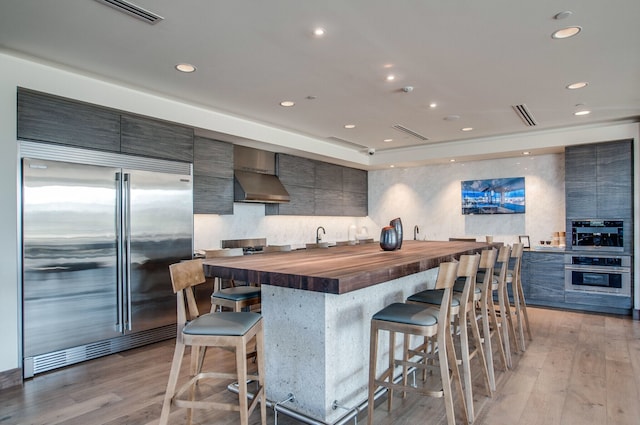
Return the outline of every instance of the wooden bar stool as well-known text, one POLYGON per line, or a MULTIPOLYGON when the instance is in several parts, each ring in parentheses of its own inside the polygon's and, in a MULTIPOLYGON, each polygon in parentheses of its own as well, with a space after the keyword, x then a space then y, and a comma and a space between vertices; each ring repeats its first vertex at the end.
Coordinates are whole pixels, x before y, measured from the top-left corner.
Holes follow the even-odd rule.
POLYGON ((506 280, 507 284, 511 284, 511 286, 517 329, 519 346, 522 351, 526 351, 525 334, 525 327, 529 340, 532 340, 532 336, 528 318, 526 303, 524 296, 521 280, 521 266, 523 251, 523 244, 514 242, 511 253, 511 257, 513 264, 513 268, 508 271, 506 280))
MULTIPOLYGON (((231 287, 227 288, 222 288, 222 280, 215 276, 214 281, 213 292, 211 296, 211 312, 215 312, 219 308, 227 308, 237 312, 246 309, 250 309, 250 307, 261 303, 261 294, 260 287, 252 285, 244 286, 236 286, 233 278, 231 281, 231 287)), ((232 249, 206 250, 206 258, 224 257, 233 256, 243 256, 242 248, 234 248, 232 249)))
MULTIPOLYGON (((455 417, 451 385, 453 381, 460 395, 461 410, 466 422, 466 410, 450 328, 450 312, 452 288, 456 277, 457 263, 442 263, 439 267, 436 289, 443 291, 443 301, 440 306, 439 310, 429 309, 421 305, 413 304, 394 303, 377 312, 372 318, 371 325, 368 406, 368 425, 372 425, 375 399, 374 394, 378 387, 388 388, 388 411, 392 408, 393 390, 417 392, 425 395, 444 398, 448 425, 455 425, 455 417), (427 338, 437 337, 437 355, 441 384, 434 390, 407 385, 407 372, 410 367, 423 370, 436 368, 422 360, 414 361, 409 354, 410 334, 427 338), (389 331, 389 359, 388 368, 377 378, 378 339, 380 331, 389 331), (395 358, 395 333, 402 333, 404 337, 402 360, 395 358), (394 384, 394 374, 398 366, 402 366, 402 384, 394 384)), ((436 348, 432 346, 431 353, 435 354, 436 348)))
POLYGON ((264 378, 264 355, 263 324, 262 318, 259 314, 251 312, 219 312, 199 315, 192 288, 206 282, 203 269, 202 260, 192 260, 170 265, 170 273, 174 292, 177 294, 177 336, 175 350, 161 414, 160 425, 168 424, 171 405, 188 408, 187 423, 191 424, 192 408, 215 409, 240 412, 240 424, 248 425, 248 418, 260 403, 261 424, 266 425, 266 400, 264 378), (199 347, 222 347, 234 349, 236 358, 236 373, 220 372, 206 372, 192 373, 188 382, 176 390, 186 345, 192 347, 192 372, 193 370, 193 354, 199 347), (195 387, 200 379, 237 379, 239 390, 239 404, 194 400, 195 387), (247 345, 255 339, 257 354, 257 374, 248 374, 246 358, 247 354, 247 345), (247 379, 257 380, 258 384, 253 400, 249 403, 247 395, 247 379))
MULTIPOLYGON (((453 302, 458 303, 459 307, 457 322, 457 333, 460 343, 463 383, 465 392, 467 415, 469 422, 473 422, 474 418, 471 360, 477 356, 480 365, 481 373, 488 397, 492 395, 487 365, 477 321, 475 315, 475 302, 480 300, 481 292, 475 288, 477 271, 481 255, 461 255, 457 272, 457 280, 454 286, 454 291, 457 285, 462 292, 454 292, 453 297, 453 302), (469 342, 469 328, 474 341, 473 350, 469 342)), ((426 290, 406 298, 408 303, 420 303, 436 305, 442 305, 442 291, 426 290)))

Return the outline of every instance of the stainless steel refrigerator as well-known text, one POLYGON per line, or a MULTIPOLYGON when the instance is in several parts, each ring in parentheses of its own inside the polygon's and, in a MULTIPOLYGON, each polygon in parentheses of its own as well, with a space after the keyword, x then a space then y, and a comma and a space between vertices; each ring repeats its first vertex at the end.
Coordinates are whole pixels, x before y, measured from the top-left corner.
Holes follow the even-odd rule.
POLYGON ((22 236, 23 352, 25 377, 56 368, 175 336, 176 304, 168 271, 169 264, 192 257, 192 165, 58 147, 54 155, 36 148, 32 156, 22 155, 22 236))

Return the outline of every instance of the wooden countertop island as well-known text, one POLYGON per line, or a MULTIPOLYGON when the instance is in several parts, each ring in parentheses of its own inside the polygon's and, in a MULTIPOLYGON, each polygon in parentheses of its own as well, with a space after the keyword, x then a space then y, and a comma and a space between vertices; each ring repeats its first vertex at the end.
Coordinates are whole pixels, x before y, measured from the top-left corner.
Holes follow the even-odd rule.
POLYGON ((334 404, 351 408, 362 405, 367 399, 370 322, 373 313, 394 302, 404 302, 411 294, 434 286, 439 263, 457 258, 462 254, 471 254, 490 247, 488 243, 468 242, 405 241, 399 251, 382 251, 378 243, 310 249, 288 252, 273 252, 235 257, 218 257, 204 260, 205 274, 211 277, 232 278, 236 280, 261 284, 261 311, 264 321, 266 372, 266 397, 275 403, 285 400, 292 394, 295 399, 278 406, 307 423, 334 424, 343 422, 348 411, 333 408, 334 404))
POLYGON ((451 260, 463 254, 473 254, 492 245, 482 242, 450 241, 404 241, 401 249, 394 251, 383 251, 377 242, 350 246, 336 246, 285 252, 275 252, 234 257, 218 257, 204 260, 205 273, 209 276, 232 278, 236 280, 304 290, 334 294, 343 294, 373 285, 435 268, 442 262, 451 260))

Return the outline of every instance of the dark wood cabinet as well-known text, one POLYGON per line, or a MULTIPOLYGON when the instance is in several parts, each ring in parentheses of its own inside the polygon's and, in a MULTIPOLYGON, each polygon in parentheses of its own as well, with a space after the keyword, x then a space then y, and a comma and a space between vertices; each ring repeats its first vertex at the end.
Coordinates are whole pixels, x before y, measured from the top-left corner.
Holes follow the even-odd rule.
POLYGON ((88 104, 25 89, 19 88, 17 94, 17 138, 23 140, 29 140, 61 144, 99 150, 116 152, 120 152, 120 116, 118 112, 88 104))
POLYGON ((291 202, 282 204, 266 204, 266 215, 304 215, 327 216, 366 216, 368 204, 367 196, 368 192, 366 171, 308 159, 285 154, 278 154, 277 159, 278 176, 290 195, 291 202))
POLYGON ((565 151, 565 174, 566 216, 567 220, 586 218, 606 218, 632 220, 633 189, 632 184, 632 140, 611 142, 567 147, 565 151))
POLYGON ((233 178, 233 144, 200 137, 194 137, 194 159, 193 163, 194 187, 193 195, 194 213, 199 214, 232 214, 234 197, 233 178))
POLYGON ((121 115, 121 152, 124 153, 172 160, 188 162, 193 162, 193 141, 194 133, 192 128, 148 118, 126 115, 121 115))

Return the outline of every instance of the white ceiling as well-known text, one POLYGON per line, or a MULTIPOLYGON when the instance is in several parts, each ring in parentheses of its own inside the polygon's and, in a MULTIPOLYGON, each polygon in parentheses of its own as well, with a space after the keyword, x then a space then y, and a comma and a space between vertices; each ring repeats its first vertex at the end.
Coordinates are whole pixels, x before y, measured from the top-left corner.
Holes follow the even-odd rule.
POLYGON ((134 0, 135 4, 165 18, 153 26, 92 0, 1 0, 0 5, 0 47, 139 88, 360 151, 374 148, 379 152, 401 150, 411 146, 490 137, 629 119, 640 117, 640 0, 529 0, 393 0, 252 0, 219 1, 201 0, 134 0), (554 30, 572 25, 582 26, 582 32, 571 39, 555 40, 550 37, 554 30), (526 126, 511 106, 525 104, 537 123, 535 127, 526 126), (179 62, 190 62, 198 68, 194 74, 181 74, 173 68, 179 62), (430 139, 423 141, 392 128, 397 123, 430 139), (578 90, 566 90, 566 84, 588 80, 588 87, 578 90), (573 116, 579 103, 593 112, 583 117, 573 116), (311 32, 317 25, 326 28, 326 36, 316 39, 311 32), (295 100, 296 106, 287 109, 278 105, 281 100, 295 100), (567 9, 573 12, 568 18, 557 20, 553 16, 567 9), (385 79, 390 72, 397 77, 393 82, 385 79), (344 129, 345 124, 356 124, 356 129, 344 129), (452 114, 460 117, 454 120, 444 119, 452 114), (472 127, 473 131, 461 132, 462 127, 472 127))

